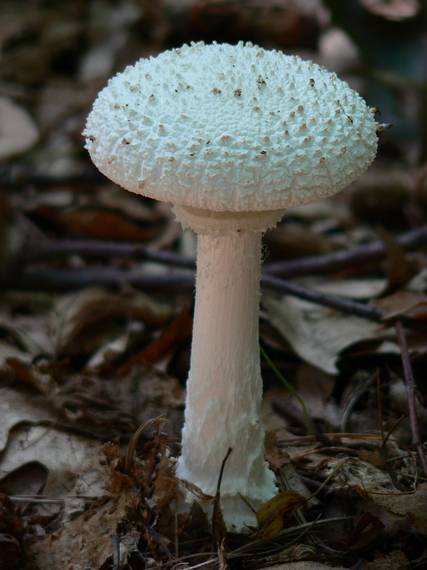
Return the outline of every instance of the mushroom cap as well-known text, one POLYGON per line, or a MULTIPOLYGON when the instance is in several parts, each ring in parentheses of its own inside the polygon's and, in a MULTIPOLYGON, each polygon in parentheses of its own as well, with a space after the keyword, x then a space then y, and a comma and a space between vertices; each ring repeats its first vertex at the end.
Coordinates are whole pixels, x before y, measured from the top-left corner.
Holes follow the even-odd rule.
POLYGON ((360 175, 375 158, 377 146, 377 125, 373 112, 360 96, 334 74, 311 62, 273 50, 266 50, 249 43, 205 45, 201 42, 166 51, 155 57, 140 60, 112 78, 96 99, 85 126, 86 147, 99 170, 119 185, 130 191, 179 205, 221 212, 242 212, 284 209, 336 193, 360 175))

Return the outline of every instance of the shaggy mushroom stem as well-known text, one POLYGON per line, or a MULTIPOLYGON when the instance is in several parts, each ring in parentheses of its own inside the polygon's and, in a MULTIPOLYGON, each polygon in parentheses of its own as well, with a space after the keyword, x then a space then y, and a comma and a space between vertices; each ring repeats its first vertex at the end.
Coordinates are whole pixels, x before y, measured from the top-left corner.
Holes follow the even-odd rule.
POLYGON ((258 231, 243 231, 235 230, 220 234, 200 234, 198 240, 196 296, 190 373, 187 384, 185 420, 182 437, 182 454, 178 463, 177 476, 196 485, 206 494, 215 495, 221 464, 230 446, 232 452, 226 463, 221 489, 222 506, 225 522, 230 530, 242 531, 248 525, 256 524, 254 515, 239 495, 243 495, 255 509, 262 503, 270 499, 277 492, 273 476, 264 458, 264 432, 260 418, 262 383, 260 368, 258 322, 259 318, 259 290, 262 232, 258 231))

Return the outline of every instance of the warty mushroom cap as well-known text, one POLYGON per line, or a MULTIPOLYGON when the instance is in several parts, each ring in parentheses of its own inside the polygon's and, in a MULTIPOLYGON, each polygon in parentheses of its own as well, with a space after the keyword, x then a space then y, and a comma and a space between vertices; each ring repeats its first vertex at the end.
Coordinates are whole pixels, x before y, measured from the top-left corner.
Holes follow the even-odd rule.
POLYGON ((178 205, 219 212, 243 212, 285 209, 336 193, 360 175, 374 159, 377 147, 377 125, 373 112, 360 96, 334 74, 311 62, 273 50, 265 50, 250 43, 205 45, 201 42, 166 51, 155 57, 140 60, 112 78, 96 99, 85 129, 86 147, 99 170, 115 182, 130 191, 178 205))

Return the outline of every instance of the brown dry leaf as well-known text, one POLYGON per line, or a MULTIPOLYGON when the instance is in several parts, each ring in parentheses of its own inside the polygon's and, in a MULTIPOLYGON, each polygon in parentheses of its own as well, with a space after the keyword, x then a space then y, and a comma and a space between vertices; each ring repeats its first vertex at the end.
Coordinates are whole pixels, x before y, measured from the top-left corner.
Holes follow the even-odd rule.
POLYGON ((358 300, 368 300, 383 294, 387 286, 387 280, 382 278, 356 279, 342 279, 334 280, 331 278, 327 281, 320 281, 312 279, 306 280, 307 284, 323 292, 338 295, 358 300))
POLYGON ((174 439, 180 431, 185 398, 184 390, 179 381, 175 378, 151 368, 140 366, 135 368, 132 374, 119 380, 115 379, 108 385, 104 384, 113 401, 120 402, 120 410, 132 415, 137 418, 138 425, 150 419, 162 415, 167 417, 169 421, 164 428, 174 439))
POLYGON ((403 247, 399 245, 389 233, 385 231, 379 231, 379 236, 385 244, 387 253, 385 267, 388 279, 388 288, 391 290, 395 290, 404 286, 417 274, 418 264, 409 257, 403 247))
POLYGON ((217 549, 219 562, 219 570, 229 570, 229 565, 226 557, 225 540, 224 538, 217 549))
POLYGON ((412 291, 402 290, 382 298, 375 304, 384 311, 384 319, 386 320, 402 316, 417 320, 422 320, 427 318, 427 297, 425 294, 412 291))
POLYGON ((290 461, 289 456, 286 451, 280 448, 277 443, 277 433, 274 431, 267 431, 265 441, 265 456, 269 463, 275 469, 281 469, 284 465, 290 461))
POLYGON ((266 502, 257 510, 256 515, 259 528, 256 535, 257 539, 264 539, 273 540, 280 532, 284 528, 283 515, 291 512, 305 505, 306 499, 301 495, 292 491, 282 491, 270 500, 266 502))
POLYGON ((49 422, 53 425, 57 418, 53 410, 49 409, 44 399, 37 395, 32 393, 15 390, 7 386, 0 386, 0 452, 2 452, 6 446, 11 430, 22 424, 36 424, 40 422, 44 423, 49 422))
POLYGON ((427 268, 422 268, 417 275, 415 275, 407 285, 407 290, 413 292, 424 293, 427 289, 427 268))
POLYGON ((336 364, 340 354, 343 350, 360 341, 374 338, 378 336, 379 325, 361 318, 340 313, 332 309, 316 305, 287 295, 279 299, 270 295, 264 295, 263 304, 266 309, 270 321, 290 344, 295 351, 302 359, 329 374, 334 375, 338 373, 336 364))
POLYGON ((406 570, 410 567, 410 563, 404 553, 400 550, 396 550, 386 554, 382 556, 378 556, 373 562, 369 562, 363 565, 362 570, 406 570))
POLYGON ((319 55, 320 63, 326 67, 329 71, 334 71, 338 74, 342 73, 351 66, 355 66, 360 61, 360 53, 358 48, 349 36, 341 28, 332 27, 324 31, 321 35, 319 42, 319 55))
POLYGON ((427 483, 421 483, 413 493, 398 493, 394 492, 384 493, 369 493, 369 497, 373 504, 385 510, 397 518, 402 520, 409 519, 412 527, 418 531, 422 535, 427 536, 427 483))
POLYGON ((121 493, 111 497, 100 500, 90 509, 80 515, 67 525, 43 539, 27 545, 28 554, 35 562, 40 570, 51 568, 74 570, 90 567, 99 570, 112 558, 113 546, 113 538, 117 537, 119 542, 120 558, 119 562, 121 567, 127 561, 129 554, 138 550, 138 542, 141 535, 135 530, 123 531, 123 528, 129 527, 129 521, 137 509, 141 499, 134 490, 122 489, 121 493))
POLYGON ((337 248, 333 246, 330 240, 317 233, 307 230, 307 227, 303 227, 296 224, 288 224, 285 226, 279 226, 272 231, 266 234, 265 242, 271 255, 275 257, 283 258, 283 255, 291 259, 305 256, 322 254, 330 252, 337 248))
POLYGON ((133 293, 126 296, 109 292, 101 288, 91 288, 77 294, 64 296, 56 303, 51 315, 55 318, 59 344, 56 349, 61 353, 70 354, 90 354, 104 344, 107 339, 111 340, 111 334, 117 327, 116 323, 122 321, 126 322, 141 321, 152 326, 161 327, 173 316, 173 309, 167 305, 156 302, 142 293, 133 293))
POLYGON ((379 16, 392 21, 401 21, 416 16, 420 9, 420 4, 418 0, 360 0, 366 10, 377 16, 379 16))
POLYGON ((124 192, 122 188, 110 187, 103 191, 99 192, 97 196, 97 200, 100 205, 120 213, 124 216, 146 223, 161 222, 167 218, 166 212, 161 214, 157 208, 148 203, 139 196, 124 192))
POLYGON ((115 373, 109 379, 97 377, 93 374, 85 375, 68 376, 68 381, 51 392, 50 401, 66 420, 68 425, 73 425, 105 440, 128 436, 135 431, 138 425, 161 415, 167 417, 166 431, 174 440, 181 429, 184 401, 184 390, 177 379, 155 370, 137 366, 131 375, 118 379, 115 373))
POLYGON ((37 127, 28 113, 9 99, 0 96, 0 160, 8 159, 13 156, 24 152, 33 146, 39 138, 37 127))
POLYGON ((24 530, 24 526, 23 522, 16 512, 14 505, 7 495, 0 493, 0 570, 12 570, 20 568, 22 560, 21 540, 24 530))
MULTIPOLYGON (((399 166, 387 168, 380 168, 378 163, 362 177, 355 182, 350 193, 350 208, 359 219, 369 222, 371 226, 390 227, 402 227, 402 212, 406 207, 413 184, 407 170, 399 166)), ((371 233, 370 239, 377 239, 377 234, 371 233)))
POLYGON ((155 364, 164 358, 179 345, 191 337, 192 325, 192 316, 188 310, 184 310, 161 332, 159 336, 140 352, 132 356, 118 371, 119 376, 128 375, 134 366, 139 363, 148 364, 155 364))
POLYGON ((0 331, 3 337, 0 346, 0 369, 4 367, 9 359, 18 359, 21 363, 30 364, 39 355, 51 352, 53 347, 48 332, 45 327, 45 321, 46 315, 33 317, 15 315, 11 318, 7 311, 4 316, 0 316, 0 331))
MULTIPOLYGON (((324 453, 317 455, 317 460, 320 460, 320 467, 326 477, 331 477, 330 482, 331 489, 339 490, 351 487, 365 493, 374 492, 387 493, 392 492, 393 486, 388 474, 372 464, 354 457, 338 458, 327 455, 327 448, 324 453)), ((314 462, 316 461, 316 454, 314 453, 307 458, 314 462)))
POLYGON ((124 241, 146 242, 153 239, 158 236, 162 228, 161 224, 143 224, 136 220, 128 218, 117 212, 103 208, 97 207, 90 207, 62 210, 45 206, 40 206, 32 212, 39 219, 47 222, 62 234, 66 234, 97 239, 124 241))
POLYGON ((323 12, 320 3, 315 0, 248 0, 242 1, 218 0, 188 1, 181 0, 165 0, 167 24, 182 41, 187 41, 195 37, 211 41, 219 36, 224 40, 233 43, 242 37, 250 37, 253 41, 262 45, 266 43, 284 48, 303 47, 311 45, 317 36, 320 16, 323 12))
POLYGON ((9 437, 8 444, 1 457, 0 464, 0 481, 25 464, 37 462, 45 467, 47 471, 47 479, 44 492, 47 497, 66 500, 71 495, 98 496, 104 494, 105 478, 104 469, 100 463, 103 457, 101 443, 84 438, 75 434, 69 434, 50 427, 36 426, 18 426, 9 437))
POLYGON ((160 511, 168 506, 177 496, 177 481, 174 475, 174 469, 170 460, 163 454, 157 468, 157 473, 153 485, 153 497, 155 501, 157 509, 160 511))

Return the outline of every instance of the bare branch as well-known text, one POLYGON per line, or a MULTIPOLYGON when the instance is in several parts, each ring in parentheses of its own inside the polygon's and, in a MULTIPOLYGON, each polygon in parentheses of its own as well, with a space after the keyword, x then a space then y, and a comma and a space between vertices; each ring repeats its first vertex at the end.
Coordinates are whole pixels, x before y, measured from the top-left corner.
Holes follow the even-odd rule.
POLYGON ((417 417, 416 404, 416 386, 411 363, 408 348, 405 332, 401 321, 397 320, 395 324, 395 328, 398 341, 400 347, 405 383, 406 392, 408 404, 409 416, 412 438, 412 442, 419 456, 421 465, 426 476, 427 476, 427 460, 423 444, 420 435, 417 417))

